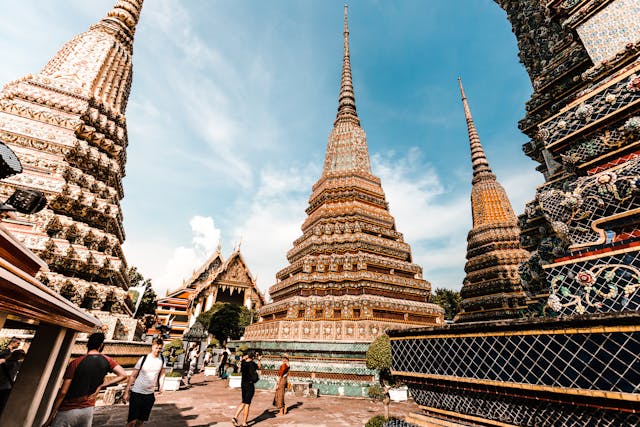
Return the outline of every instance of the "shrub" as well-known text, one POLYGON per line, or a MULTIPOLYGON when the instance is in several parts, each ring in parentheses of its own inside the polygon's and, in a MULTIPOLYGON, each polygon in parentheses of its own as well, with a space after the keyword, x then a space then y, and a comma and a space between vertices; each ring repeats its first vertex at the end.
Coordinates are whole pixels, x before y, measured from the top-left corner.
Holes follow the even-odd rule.
POLYGON ((173 371, 166 373, 165 377, 174 377, 172 378, 178 377, 182 377, 182 373, 178 371, 173 371))
POLYGON ((391 385, 395 385, 395 380, 391 374, 391 368, 392 360, 391 347, 389 338, 385 333, 375 339, 370 345, 366 353, 366 365, 368 369, 375 369, 379 371, 380 382, 384 383, 385 381, 391 385))
POLYGON ((386 395, 386 391, 379 385, 375 384, 371 386, 368 389, 367 393, 370 398, 376 400, 380 400, 384 399, 386 395))
POLYGON ((182 339, 176 338, 169 343, 164 346, 162 354, 169 359, 170 363, 174 363, 179 355, 184 353, 183 344, 182 339))
POLYGON ((216 338, 212 338, 210 343, 207 346, 207 351, 211 353, 212 352, 211 350, 215 348, 220 348, 220 344, 218 340, 216 338))
POLYGON ((396 420, 396 418, 392 417, 391 417, 387 419, 382 415, 377 415, 369 419, 365 425, 365 427, 383 427, 387 422, 396 420))

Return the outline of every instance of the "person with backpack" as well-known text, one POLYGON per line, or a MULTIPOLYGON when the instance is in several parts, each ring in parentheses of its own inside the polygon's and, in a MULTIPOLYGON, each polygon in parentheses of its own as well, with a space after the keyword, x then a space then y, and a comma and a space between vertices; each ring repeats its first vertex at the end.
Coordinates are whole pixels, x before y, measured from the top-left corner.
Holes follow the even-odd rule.
POLYGON ((155 401, 154 393, 157 387, 161 393, 165 375, 165 360, 161 353, 163 348, 163 338, 154 338, 152 342, 152 347, 150 353, 140 358, 136 364, 127 384, 123 398, 125 402, 129 401, 129 407, 127 423, 127 427, 138 427, 143 425, 143 423, 149 419, 150 413, 155 401))
POLYGON ((257 362, 255 362, 256 356, 255 352, 250 351, 240 360, 241 380, 242 403, 237 408, 235 415, 232 419, 233 426, 248 427, 247 421, 249 413, 250 404, 255 393, 255 385, 259 380, 259 374, 258 372, 261 368, 261 356, 257 355, 257 362), (240 415, 243 411, 243 424, 238 424, 238 418, 240 415))
POLYGON ((116 362, 108 356, 101 354, 104 347, 105 334, 101 333, 94 333, 89 336, 87 343, 87 353, 83 356, 77 358, 70 362, 64 375, 62 385, 57 395, 50 415, 43 427, 63 427, 91 427, 96 399, 100 390, 127 378, 125 370, 116 362), (104 381, 105 377, 108 372, 114 372, 117 377, 104 381))

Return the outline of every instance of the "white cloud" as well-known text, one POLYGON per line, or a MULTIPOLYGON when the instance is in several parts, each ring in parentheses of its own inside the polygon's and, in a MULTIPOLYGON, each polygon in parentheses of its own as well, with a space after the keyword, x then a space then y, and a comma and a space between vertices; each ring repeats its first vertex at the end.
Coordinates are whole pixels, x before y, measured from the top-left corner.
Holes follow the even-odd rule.
POLYGON ((195 216, 190 219, 192 238, 190 246, 180 246, 172 248, 168 242, 156 239, 149 241, 127 241, 124 246, 129 264, 138 266, 143 275, 152 280, 152 284, 158 295, 163 296, 167 290, 173 290, 177 288, 198 268, 207 260, 216 249, 220 242, 221 231, 215 227, 214 221, 211 217, 195 216))
POLYGON ((242 252, 252 273, 258 278, 258 286, 261 290, 266 292, 269 287, 275 283, 275 275, 277 271, 287 266, 286 253, 292 246, 294 240, 301 235, 301 225, 306 216, 307 199, 313 182, 319 175, 319 169, 312 166, 298 168, 294 167, 287 170, 277 170, 267 167, 260 172, 260 181, 258 190, 246 209, 248 214, 244 221, 233 229, 233 234, 237 240, 242 239, 242 252))

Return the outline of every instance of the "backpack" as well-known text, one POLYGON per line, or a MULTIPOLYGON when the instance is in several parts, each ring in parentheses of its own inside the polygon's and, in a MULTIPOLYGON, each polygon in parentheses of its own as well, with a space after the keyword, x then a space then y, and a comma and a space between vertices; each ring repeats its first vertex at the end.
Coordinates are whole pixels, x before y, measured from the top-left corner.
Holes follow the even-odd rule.
MULTIPOLYGON (((148 355, 149 354, 145 354, 142 358, 140 366, 140 370, 142 370, 142 366, 143 368, 145 362, 148 355)), ((159 390, 160 390, 160 375, 159 373, 156 379, 156 389, 159 390)), ((160 357, 162 365, 162 368, 160 369, 164 368, 165 362, 164 357, 162 353, 160 353, 160 357)))

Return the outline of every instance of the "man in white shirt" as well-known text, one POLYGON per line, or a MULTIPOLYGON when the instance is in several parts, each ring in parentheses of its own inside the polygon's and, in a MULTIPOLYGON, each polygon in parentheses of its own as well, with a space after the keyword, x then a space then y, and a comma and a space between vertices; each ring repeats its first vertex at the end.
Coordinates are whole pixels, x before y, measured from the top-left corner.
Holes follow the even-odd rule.
POLYGON ((127 384, 124 396, 124 402, 129 401, 129 410, 127 427, 137 427, 142 426, 144 421, 148 421, 151 410, 155 401, 154 393, 157 386, 161 392, 165 377, 164 358, 161 353, 163 346, 163 342, 162 338, 155 338, 152 342, 152 348, 150 353, 142 357, 136 364, 127 384))

